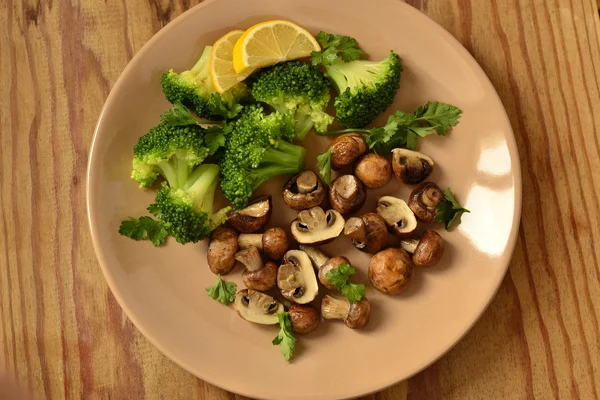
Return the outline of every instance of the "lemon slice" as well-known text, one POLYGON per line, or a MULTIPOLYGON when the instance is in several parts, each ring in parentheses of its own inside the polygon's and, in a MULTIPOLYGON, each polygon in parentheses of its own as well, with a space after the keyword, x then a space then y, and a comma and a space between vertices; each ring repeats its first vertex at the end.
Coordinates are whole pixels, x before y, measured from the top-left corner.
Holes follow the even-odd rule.
POLYGON ((297 59, 309 56, 312 51, 320 51, 321 49, 315 38, 305 29, 289 21, 275 20, 260 23, 247 29, 235 44, 233 52, 233 65, 236 72, 241 73, 247 70, 253 70, 257 68, 274 65, 279 62, 297 59))
POLYGON ((234 30, 229 32, 215 42, 212 48, 209 64, 209 68, 212 84, 218 93, 223 93, 245 79, 253 70, 249 68, 245 73, 237 74, 233 66, 233 53, 234 45, 243 34, 245 32, 241 30, 234 30))

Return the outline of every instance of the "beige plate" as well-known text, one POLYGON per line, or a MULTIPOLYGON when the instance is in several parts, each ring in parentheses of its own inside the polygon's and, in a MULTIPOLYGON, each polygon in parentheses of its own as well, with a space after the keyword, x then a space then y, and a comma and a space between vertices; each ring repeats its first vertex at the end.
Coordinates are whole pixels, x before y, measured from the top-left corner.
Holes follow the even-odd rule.
MULTIPOLYGON (((521 205, 521 178, 516 144, 503 106, 490 82, 473 58, 452 36, 415 9, 395 0, 378 0, 375 8, 365 0, 224 0, 208 1, 183 14, 154 36, 130 62, 110 94, 99 121, 92 146, 88 177, 88 208, 94 247, 110 288, 129 317, 154 345, 184 368, 203 379, 228 390, 254 397, 273 399, 325 399, 353 397, 380 389, 417 373, 449 350, 470 328, 488 305, 504 276, 516 241, 521 205), (449 245, 440 266, 418 272, 406 292, 390 298, 367 286, 367 294, 372 303, 373 317, 366 330, 352 331, 339 321, 323 323, 316 332, 299 340, 295 361, 287 366, 278 348, 270 344, 278 329, 250 324, 206 295, 205 287, 215 282, 215 276, 208 271, 205 259, 206 243, 182 246, 171 240, 165 248, 153 248, 148 242, 135 242, 116 233, 121 220, 128 216, 139 216, 153 199, 152 192, 140 190, 129 177, 133 147, 139 137, 159 121, 159 115, 169 107, 159 87, 161 73, 170 68, 182 70, 192 66, 204 47, 230 30, 274 18, 293 20, 315 33, 321 30, 354 36, 373 60, 384 57, 392 48, 403 57, 405 71, 394 108, 410 111, 430 99, 456 104, 464 111, 460 124, 448 137, 428 137, 419 148, 438 163, 432 178, 444 188, 450 185, 457 197, 473 213, 464 215, 460 226, 450 234, 437 227, 449 245)), ((358 269, 357 280, 367 283, 366 270, 369 257, 353 249, 348 241, 341 237, 324 248, 331 254, 346 254, 358 269)), ((272 223, 286 227, 295 215, 283 205, 279 192, 285 179, 266 184, 261 191, 275 194, 275 212, 272 223)), ((406 199, 411 189, 394 180, 383 189, 371 192, 363 211, 372 211, 378 196, 392 194, 406 199)), ((314 168, 316 156, 331 139, 308 136, 308 167, 314 168)), ((226 278, 241 283, 239 268, 226 278)))

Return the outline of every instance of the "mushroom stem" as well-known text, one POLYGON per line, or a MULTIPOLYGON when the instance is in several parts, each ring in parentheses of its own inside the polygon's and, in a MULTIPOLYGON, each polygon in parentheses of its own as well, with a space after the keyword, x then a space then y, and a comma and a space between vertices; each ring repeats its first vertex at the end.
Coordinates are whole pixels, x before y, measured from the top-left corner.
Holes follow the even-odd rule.
POLYGON ((239 247, 243 249, 251 247, 255 247, 260 250, 263 248, 262 239, 263 234, 260 233, 256 234, 240 234, 238 237, 238 243, 239 247))
POLYGON ((321 306, 321 313, 324 319, 338 319, 345 320, 349 314, 350 308, 350 304, 348 300, 344 299, 337 299, 329 295, 325 295, 322 301, 321 306))
POLYGON ((415 252, 418 244, 419 244, 419 240, 417 239, 404 239, 406 240, 401 240, 400 244, 402 249, 411 254, 415 252))
POLYGON ((303 245, 299 245, 300 250, 304 251, 308 255, 315 269, 319 270, 330 258, 319 249, 315 247, 311 247, 303 245))
POLYGON ((303 171, 298 177, 296 183, 298 190, 299 194, 304 194, 309 193, 316 189, 318 183, 317 178, 314 172, 310 171, 303 171))
POLYGON ((235 255, 235 259, 240 262, 245 266, 247 270, 252 271, 258 271, 264 267, 261 256, 257 247, 252 246, 239 251, 235 255))
POLYGON ((440 198, 439 191, 435 188, 427 188, 424 192, 422 196, 422 200, 424 204, 428 207, 437 207, 437 206, 440 202, 440 198))
POLYGON ((351 217, 346 223, 344 229, 344 235, 350 238, 359 242, 365 242, 367 239, 367 234, 365 224, 362 218, 356 217, 351 217))

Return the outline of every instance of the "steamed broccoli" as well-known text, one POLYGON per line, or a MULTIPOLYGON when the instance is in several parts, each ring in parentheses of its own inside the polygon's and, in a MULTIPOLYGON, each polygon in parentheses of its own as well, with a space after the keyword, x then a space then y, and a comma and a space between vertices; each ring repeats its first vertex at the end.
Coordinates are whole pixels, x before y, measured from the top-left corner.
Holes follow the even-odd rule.
POLYGON ((333 117, 325 112, 330 99, 330 84, 328 80, 317 67, 311 66, 301 61, 290 61, 273 66, 258 73, 250 87, 251 94, 255 100, 266 103, 280 113, 288 114, 297 121, 294 135, 285 139, 302 141, 313 125, 318 132, 324 132, 333 121, 333 117))
POLYGON ((221 94, 217 93, 212 83, 209 71, 209 60, 212 46, 206 46, 198 62, 190 70, 179 73, 175 73, 172 69, 162 75, 161 83, 163 92, 168 101, 172 103, 180 102, 191 109, 201 118, 214 119, 220 117, 226 119, 234 117, 240 110, 242 106, 238 103, 247 95, 247 86, 242 82, 221 94))
POLYGON ((293 134, 295 129, 295 121, 286 114, 276 112, 266 115, 262 106, 258 105, 253 105, 245 108, 237 120, 229 124, 228 129, 232 130, 227 134, 224 150, 219 158, 222 171, 221 187, 224 194, 234 205, 241 208, 245 206, 254 191, 264 182, 279 175, 294 174, 302 170, 304 165, 306 151, 303 147, 289 143, 283 139, 293 134))

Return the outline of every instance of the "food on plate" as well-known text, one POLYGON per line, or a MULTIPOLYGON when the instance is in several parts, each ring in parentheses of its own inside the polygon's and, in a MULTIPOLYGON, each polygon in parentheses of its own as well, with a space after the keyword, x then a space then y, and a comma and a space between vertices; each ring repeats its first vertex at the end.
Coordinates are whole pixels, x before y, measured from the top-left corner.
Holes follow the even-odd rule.
POLYGON ((444 252, 444 239, 436 232, 430 229, 425 231, 421 238, 417 239, 403 239, 401 242, 401 248, 412 255, 413 264, 418 267, 431 267, 438 263, 442 257, 444 252))
POLYGON ((367 152, 368 148, 365 140, 362 135, 355 133, 347 133, 339 136, 333 140, 329 146, 329 150, 331 151, 331 168, 338 170, 352 165, 360 157, 367 152))
POLYGON ((235 255, 235 259, 244 265, 247 271, 253 272, 262 269, 264 266, 261 255, 257 247, 251 246, 238 251, 235 255))
POLYGON ((369 322, 370 314, 370 304, 367 298, 363 298, 363 299, 354 304, 350 303, 347 298, 335 298, 329 295, 326 295, 321 302, 321 313, 324 319, 338 319, 343 320, 348 327, 354 329, 358 329, 364 327, 369 322))
POLYGON ((237 289, 237 285, 232 282, 227 282, 222 279, 220 275, 217 275, 217 282, 213 285, 206 288, 208 296, 217 301, 225 305, 230 305, 234 300, 236 293, 237 289))
POLYGON ((267 294, 251 289, 242 289, 235 294, 234 307, 240 317, 247 321, 259 324, 268 325, 274 325, 278 323, 278 319, 277 314, 283 312, 284 308, 283 304, 267 294))
POLYGON ((356 284, 351 281, 350 277, 357 271, 347 263, 342 263, 326 272, 325 277, 329 283, 342 293, 348 300, 351 304, 355 304, 365 297, 365 288, 364 284, 356 284))
POLYGON ((357 178, 361 180, 364 185, 369 189, 376 189, 385 186, 390 180, 392 173, 392 168, 389 160, 385 157, 372 153, 368 153, 359 159, 355 167, 354 172, 357 178))
POLYGON ((325 288, 332 289, 336 289, 336 286, 328 280, 327 273, 333 269, 340 267, 343 264, 350 264, 350 261, 345 256, 339 256, 329 257, 318 248, 300 245, 300 249, 306 253, 310 259, 314 267, 317 271, 319 281, 325 288))
POLYGON ((318 310, 307 304, 302 305, 298 304, 291 304, 288 310, 288 314, 293 332, 299 334, 307 334, 317 329, 321 320, 321 316, 318 310))
POLYGON ((255 270, 246 269, 242 274, 242 281, 247 288, 259 291, 267 291, 276 287, 277 283, 277 275, 278 267, 273 261, 267 261, 262 268, 255 270))
POLYGON ((389 248, 379 252, 373 256, 369 264, 368 271, 368 276, 371 283, 376 289, 383 293, 392 295, 400 293, 405 288, 412 278, 414 267, 411 259, 407 252, 401 249, 395 248, 389 248))
POLYGON ((297 218, 291 223, 291 233, 294 239, 300 244, 306 244, 315 245, 324 244, 330 242, 339 236, 342 232, 344 227, 345 221, 341 214, 334 210, 329 210, 325 211, 320 207, 314 207, 307 210, 303 210, 299 212, 297 218))
POLYGON ((233 269, 236 261, 235 257, 238 250, 238 236, 236 231, 228 227, 218 227, 212 232, 207 252, 207 263, 211 271, 215 274, 226 275, 233 269))
POLYGON ((424 182, 415 188, 410 194, 408 204, 411 209, 418 220, 427 223, 434 223, 436 215, 438 211, 438 205, 442 202, 444 195, 439 186, 432 182, 424 182))
POLYGON ((261 229, 269 222, 273 208, 272 203, 271 196, 270 196, 260 198, 256 200, 246 208, 232 212, 227 221, 228 223, 241 233, 252 233, 261 229))
POLYGON ((212 83, 215 89, 219 93, 223 93, 235 86, 246 78, 252 71, 251 69, 242 73, 236 73, 233 64, 233 49, 239 38, 243 35, 244 31, 240 30, 234 30, 229 32, 215 42, 210 53, 209 64, 209 71, 212 83))
POLYGON ((325 198, 326 190, 322 181, 315 173, 309 170, 305 170, 289 179, 284 186, 282 194, 284 202, 291 208, 298 211, 308 209, 313 207, 320 206, 325 198))
POLYGON ((387 244, 388 236, 388 232, 386 223, 382 217, 375 213, 366 213, 356 217, 352 217, 347 220, 344 229, 344 235, 352 240, 353 245, 359 250, 368 253, 376 253, 383 249, 387 244))
POLYGON ((378 215, 382 217, 388 227, 389 232, 396 236, 405 237, 413 233, 417 227, 417 220, 413 212, 404 200, 391 196, 383 196, 378 200, 376 210, 378 215))
POLYGON ((367 196, 367 192, 364 185, 356 176, 347 174, 337 177, 331 184, 329 191, 329 200, 332 207, 341 214, 344 215, 357 211, 365 204, 367 196))
POLYGON ((286 361, 289 362, 293 356, 295 349, 296 339, 293 334, 293 328, 292 324, 291 319, 288 312, 279 312, 277 316, 280 328, 278 335, 272 340, 272 345, 279 345, 282 353, 286 361))
POLYGON ((311 302, 317 296, 319 288, 312 264, 306 253, 300 250, 289 250, 285 255, 277 272, 277 285, 283 297, 290 301, 300 304, 305 304, 311 302))
POLYGON ((275 261, 279 261, 283 256, 289 247, 289 241, 287 233, 281 228, 276 227, 267 229, 264 233, 240 234, 238 240, 239 247, 243 249, 251 247, 255 247, 263 252, 264 255, 268 258, 275 261))
POLYGON ((450 188, 446 188, 443 193, 443 199, 438 206, 438 211, 435 217, 435 221, 440 223, 444 223, 446 230, 449 230, 463 213, 470 213, 470 211, 459 204, 455 197, 450 188))
POLYGON ((434 167, 434 163, 432 159, 424 154, 412 150, 401 148, 392 149, 392 166, 394 174, 398 180, 408 184, 418 184, 425 180, 431 173, 434 167))
POLYGON ((326 113, 326 108, 330 100, 331 85, 329 81, 318 68, 301 61, 290 61, 262 70, 252 77, 250 92, 253 98, 260 102, 265 103, 280 113, 288 115, 295 123, 295 129, 292 135, 284 139, 302 141, 313 127, 318 132, 325 132, 333 121, 333 117, 326 113))
POLYGON ((325 184, 329 186, 331 183, 331 149, 329 149, 317 157, 317 167, 321 178, 325 184))

